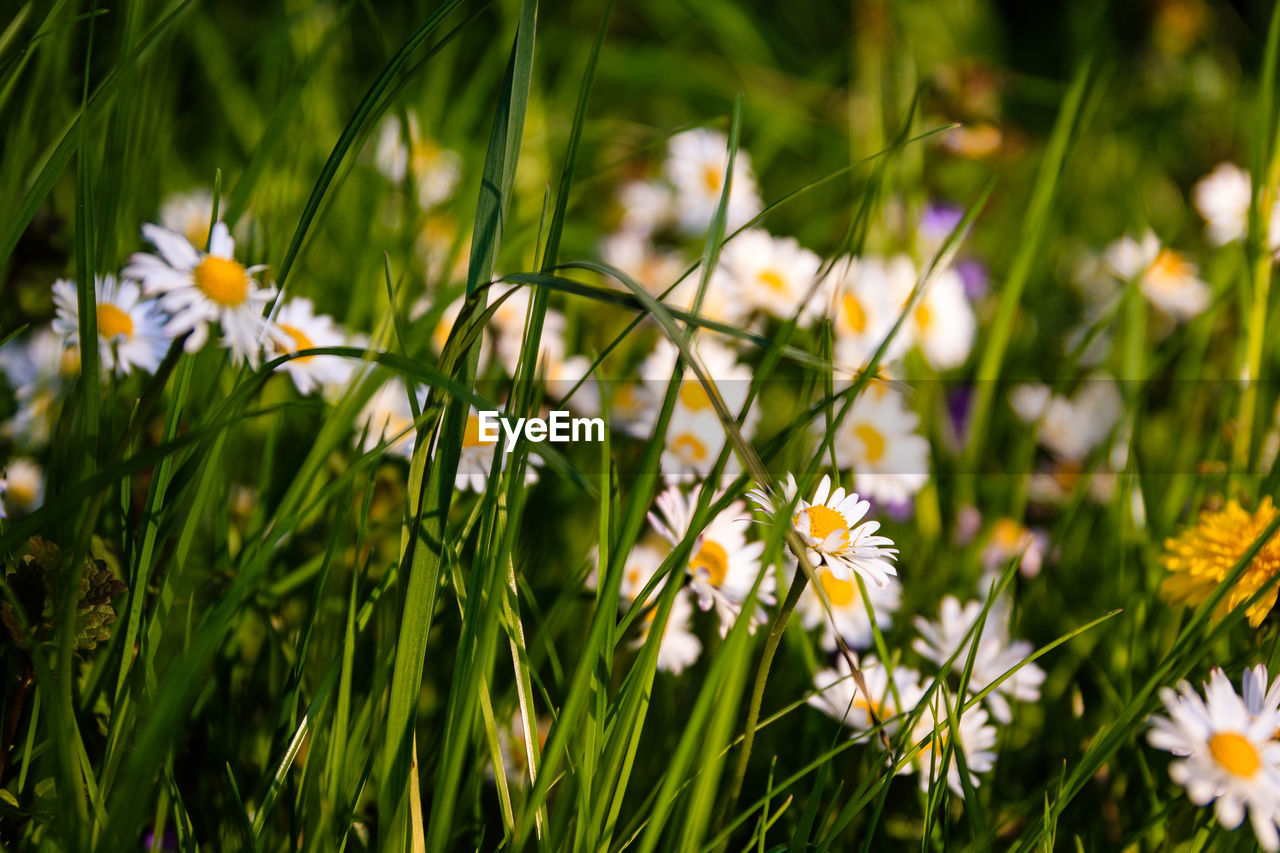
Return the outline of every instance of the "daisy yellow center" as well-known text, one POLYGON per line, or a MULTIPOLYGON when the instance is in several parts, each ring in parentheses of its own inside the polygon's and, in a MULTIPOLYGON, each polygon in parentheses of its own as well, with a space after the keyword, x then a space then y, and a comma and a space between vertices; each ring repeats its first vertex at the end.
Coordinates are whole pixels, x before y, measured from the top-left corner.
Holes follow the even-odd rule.
POLYGON ((720 170, 709 165, 704 167, 702 176, 705 189, 710 193, 718 193, 721 189, 722 174, 720 170))
POLYGON ((24 478, 19 480, 9 480, 7 494, 10 500, 19 505, 26 507, 35 503, 38 491, 38 483, 33 479, 24 478))
MULTIPOLYGON (((1262 500, 1256 511, 1248 512, 1234 499, 1219 510, 1202 512, 1197 523, 1175 537, 1166 540, 1161 562, 1168 573, 1162 588, 1162 596, 1171 603, 1197 606, 1207 599, 1276 516, 1277 510, 1269 497, 1262 500)), ((1261 547, 1214 615, 1218 618, 1246 602, 1280 572, 1280 537, 1273 537, 1261 547)), ((1247 610, 1250 624, 1256 627, 1261 623, 1276 601, 1276 589, 1274 585, 1247 610)))
MULTIPOLYGON (((829 507, 821 505, 809 506, 803 511, 808 517, 810 535, 820 542, 825 541, 832 533, 841 532, 840 545, 848 544, 849 535, 845 518, 841 513, 829 507)), ((798 513, 795 520, 799 519, 798 513)))
POLYGON ((857 598, 858 591, 855 582, 851 580, 842 580, 836 577, 828 570, 822 570, 819 576, 824 591, 831 604, 836 607, 844 607, 854 602, 857 598))
POLYGON ((463 443, 463 448, 473 448, 485 445, 492 444, 492 442, 482 441, 480 434, 479 416, 473 414, 469 416, 464 430, 463 443))
POLYGON ((777 270, 772 268, 768 268, 760 272, 757 277, 761 284, 776 292, 785 292, 787 289, 787 282, 783 275, 777 270))
POLYGON ((1158 285, 1171 285, 1182 279, 1188 278, 1191 274, 1190 264, 1176 251, 1169 249, 1163 249, 1157 256, 1149 270, 1149 277, 1158 285))
POLYGON ((109 303, 97 304, 97 329, 99 337, 107 339, 112 339, 118 336, 129 338, 133 336, 134 324, 128 313, 109 303))
POLYGON ((1261 758, 1257 750, 1250 741, 1237 732, 1220 732, 1211 736, 1208 743, 1209 749, 1215 761, 1228 772, 1236 776, 1244 778, 1252 777, 1261 766, 1261 758))
POLYGON ((915 308, 915 316, 916 322, 921 330, 926 330, 930 327, 932 320, 932 313, 926 304, 922 303, 915 308))
POLYGON ((632 567, 626 570, 626 576, 627 585, 636 592, 639 593, 640 582, 642 578, 642 572, 640 568, 632 567))
POLYGON ((691 461, 704 461, 708 455, 708 450, 705 444, 694 435, 688 433, 684 433, 675 438, 672 443, 672 449, 680 458, 691 461))
POLYGON ((1022 527, 1015 520, 1008 518, 1000 518, 993 527, 992 538, 994 544, 1007 549, 1016 547, 1020 543, 1022 536, 1022 527))
POLYGON ((420 175, 428 171, 441 155, 442 149, 432 141, 424 140, 416 144, 413 149, 412 155, 414 170, 420 175))
POLYGON ((845 294, 842 301, 846 321, 850 329, 854 332, 860 334, 866 330, 867 324, 867 316, 860 300, 852 294, 845 294))
MULTIPOLYGON (((295 352, 314 348, 314 343, 305 333, 296 327, 284 324, 280 324, 276 327, 291 339, 294 344, 292 351, 295 352)), ((294 360, 297 362, 303 362, 312 358, 312 356, 302 356, 294 360)))
POLYGON ((858 438, 863 442, 865 455, 868 462, 874 464, 883 458, 886 447, 886 440, 883 434, 872 425, 863 423, 856 426, 854 431, 858 438))
POLYGON ((194 270, 196 286, 212 301, 220 305, 231 307, 244 303, 249 294, 249 279, 244 267, 236 261, 208 255, 194 270))
POLYGON ((690 561, 690 571, 696 574, 699 570, 705 571, 712 586, 719 587, 724 583, 728 569, 728 555, 725 548, 715 541, 705 540, 698 551, 690 561))
POLYGON ((713 406, 705 389, 700 382, 695 380, 682 383, 679 396, 681 401, 687 408, 697 411, 709 409, 713 406))

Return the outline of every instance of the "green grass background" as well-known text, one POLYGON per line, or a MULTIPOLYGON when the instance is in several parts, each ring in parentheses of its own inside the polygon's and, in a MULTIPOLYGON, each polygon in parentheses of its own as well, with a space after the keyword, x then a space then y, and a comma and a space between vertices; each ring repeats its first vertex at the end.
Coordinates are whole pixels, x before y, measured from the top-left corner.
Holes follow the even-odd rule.
MULTIPOLYGON (((351 420, 373 386, 359 386, 335 406, 298 398, 284 380, 230 369, 218 350, 170 364, 159 381, 77 385, 49 447, 46 509, 0 533, 11 565, 35 533, 62 545, 72 574, 85 553, 110 554, 129 587, 109 644, 80 660, 65 618, 37 673, 0 796, 0 842, 10 849, 137 850, 148 827, 172 827, 183 849, 975 849, 1249 848, 1248 833, 1224 834, 1174 788, 1140 734, 1159 685, 1277 657, 1276 630, 1172 610, 1158 599, 1160 545, 1210 493, 1256 499, 1276 485, 1256 459, 1276 393, 1260 382, 1247 425, 1238 374, 1256 340, 1264 378, 1274 362, 1273 309, 1255 247, 1207 252, 1187 189, 1223 158, 1261 170, 1275 155, 1274 36, 1266 3, 730 2, 516 3, 3 3, 0 7, 0 331, 47 320, 52 278, 117 269, 169 192, 217 184, 225 219, 254 221, 242 254, 349 327, 371 333, 387 367, 433 387, 423 424, 444 411, 439 457, 405 466, 351 451, 351 420), (360 153, 379 116, 409 107, 463 162, 462 183, 446 214, 474 242, 466 278, 448 284, 479 296, 495 271, 534 273, 594 256, 620 180, 658 161, 672 132, 700 123, 731 130, 752 158, 767 204, 817 184, 768 214, 767 227, 831 255, 852 235, 869 252, 899 248, 879 223, 887 201, 947 200, 972 210, 966 249, 988 260, 992 282, 974 358, 952 379, 974 380, 983 426, 964 448, 945 452, 942 388, 925 383, 919 396, 938 467, 911 523, 886 525, 903 550, 904 623, 949 593, 973 590, 979 553, 950 545, 956 510, 972 499, 991 515, 1022 514, 1035 448, 1003 403, 1006 379, 1076 380, 1064 343, 1083 306, 1069 282, 1073 257, 1144 225, 1198 256, 1218 298, 1206 316, 1156 341, 1135 298, 1098 324, 1118 341, 1112 366, 1124 381, 1129 459, 1114 501, 1101 507, 1078 495, 1044 524, 1058 555, 1038 583, 1017 582, 1017 630, 1040 648, 1122 608, 1037 661, 1049 672, 1040 704, 1020 706, 975 797, 917 796, 913 780, 888 781, 876 751, 848 744, 833 723, 801 704, 818 660, 798 625, 780 635, 739 797, 732 784, 767 631, 734 630, 679 679, 653 672, 652 645, 635 654, 614 618, 617 594, 583 587, 595 541, 606 560, 631 549, 656 486, 656 450, 638 447, 610 474, 610 448, 571 452, 581 477, 546 476, 533 493, 505 474, 478 500, 450 499, 449 449, 460 441, 458 394, 475 382, 475 351, 431 352, 429 317, 410 324, 406 306, 431 287, 414 255, 415 216, 360 153), (502 791, 485 775, 496 728, 522 698, 555 719, 534 787, 502 791), (903 142, 951 122, 997 122, 1005 142, 991 157, 960 158, 931 140, 903 142), (1145 498, 1147 526, 1137 530, 1128 511, 1134 490, 1145 498), (255 490, 247 509, 236 506, 237 485, 255 490), (1253 433, 1252 454, 1224 434, 1253 433)), ((597 324, 599 303, 546 279, 535 305, 562 308, 587 352, 603 350, 631 313, 597 324)), ((775 472, 810 464, 796 439, 769 466, 775 472)), ((532 411, 538 390, 517 381, 514 408, 532 411)), ((778 374, 801 382, 805 369, 784 358, 778 374)), ((5 645, 11 674, 23 654, 5 645)), ((778 356, 786 328, 762 356, 778 356)))

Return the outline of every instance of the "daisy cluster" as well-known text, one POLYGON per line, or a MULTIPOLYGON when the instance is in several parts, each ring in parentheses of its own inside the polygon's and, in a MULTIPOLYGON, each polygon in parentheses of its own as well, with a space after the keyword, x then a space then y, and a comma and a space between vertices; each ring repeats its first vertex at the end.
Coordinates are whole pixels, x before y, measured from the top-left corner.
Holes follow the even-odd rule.
MULTIPOLYGON (((121 379, 135 373, 154 373, 176 341, 189 353, 204 349, 215 326, 221 333, 219 343, 228 353, 232 364, 256 367, 264 360, 320 347, 343 346, 353 342, 331 317, 316 313, 311 300, 301 297, 279 302, 276 289, 262 286, 257 279, 266 266, 246 265, 236 258, 236 241, 225 222, 210 222, 214 202, 210 193, 199 191, 169 198, 161 207, 161 224, 145 224, 141 233, 153 250, 132 255, 119 274, 97 275, 93 289, 99 363, 105 376, 121 379), (274 304, 274 314, 264 314, 274 304)), ((33 457, 45 448, 58 418, 61 400, 80 373, 80 301, 76 282, 60 278, 51 285, 55 314, 50 324, 0 348, 0 366, 14 394, 18 412, 0 430, 20 451, 6 466, 3 508, 28 514, 43 500, 43 476, 33 457)), ((332 355, 300 355, 279 365, 302 394, 345 387, 352 373, 350 361, 332 355)))
MULTIPOLYGON (((278 289, 259 282, 266 265, 245 263, 237 254, 237 240, 226 223, 212 220, 216 200, 208 190, 198 189, 170 196, 160 206, 159 223, 142 225, 141 233, 150 250, 133 254, 118 274, 99 275, 93 285, 100 366, 106 375, 120 379, 136 372, 154 373, 176 340, 188 354, 204 349, 215 328, 232 364, 256 368, 266 359, 294 356, 278 366, 303 395, 319 393, 332 398, 347 388, 355 373, 355 361, 332 355, 298 355, 305 350, 367 344, 365 335, 349 333, 330 316, 318 312, 309 298, 279 299, 278 289)), ((6 510, 29 513, 43 502, 43 474, 34 457, 42 451, 58 418, 60 400, 80 371, 80 305, 76 282, 60 278, 51 285, 55 315, 50 325, 0 348, 0 367, 14 393, 18 413, 0 429, 20 450, 9 462, 0 485, 0 518, 6 510)), ((373 147, 374 166, 396 186, 416 186, 415 195, 424 210, 447 200, 456 189, 460 158, 423 135, 412 111, 403 123, 393 116, 382 124, 373 147)), ((368 449, 412 423, 407 389, 400 380, 390 380, 376 393, 362 414, 368 449)), ((401 436, 391 444, 391 453, 411 454, 413 442, 401 436)))
MULTIPOLYGON (((852 737, 866 741, 875 729, 892 735, 908 720, 912 749, 896 771, 905 774, 919 770, 922 789, 944 776, 950 789, 963 797, 959 766, 945 746, 950 728, 943 697, 959 684, 959 674, 972 656, 972 668, 962 700, 986 691, 983 702, 960 714, 958 742, 971 773, 972 784, 995 764, 996 725, 1013 722, 1013 702, 1037 702, 1045 673, 1031 662, 1032 645, 1009 636, 1010 606, 1000 597, 987 608, 978 599, 964 603, 946 596, 937 622, 915 617, 917 636, 902 652, 918 657, 926 667, 911 668, 898 653, 886 664, 870 654, 849 658, 841 649, 865 652, 874 646, 876 634, 888 631, 901 606, 902 590, 896 565, 898 550, 869 515, 871 503, 823 478, 810 501, 802 497, 791 474, 776 495, 760 487, 748 495, 768 520, 784 512, 816 582, 805 584, 797 607, 803 630, 818 631, 818 644, 834 663, 813 675, 814 692, 808 703, 850 728, 852 737), (866 681, 866 693, 854 685, 851 661, 866 681)), ((657 603, 668 583, 680 584, 657 642, 657 669, 679 674, 695 663, 704 648, 692 621, 698 611, 710 612, 722 637, 742 617, 752 631, 765 622, 780 585, 791 585, 800 569, 800 556, 788 546, 787 556, 774 562, 765 558, 766 543, 750 536, 752 519, 743 501, 703 495, 701 485, 687 491, 675 484, 659 494, 649 517, 652 534, 628 554, 621 568, 619 607, 625 612, 640 605, 640 627, 632 648, 646 645, 659 611, 657 603), (671 565, 671 553, 683 543, 688 547, 682 565, 671 565)))

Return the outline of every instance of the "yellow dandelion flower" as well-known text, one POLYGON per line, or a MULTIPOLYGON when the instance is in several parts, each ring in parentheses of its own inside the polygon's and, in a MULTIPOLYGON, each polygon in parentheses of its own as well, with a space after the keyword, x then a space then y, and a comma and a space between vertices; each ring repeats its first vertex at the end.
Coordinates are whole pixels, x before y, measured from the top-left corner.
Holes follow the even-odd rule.
MULTIPOLYGON (((1166 540, 1162 564, 1171 574, 1163 582, 1162 594, 1170 603, 1196 606, 1208 599, 1212 592, 1276 516, 1277 510, 1268 497, 1263 499, 1256 511, 1248 512, 1234 499, 1219 511, 1202 511, 1197 524, 1166 540)), ((1234 587, 1217 608, 1215 616, 1220 618, 1250 598, 1280 571, 1280 537, 1272 537, 1260 550, 1234 587)), ((1273 586, 1264 596, 1249 607, 1247 613, 1251 625, 1258 626, 1277 601, 1277 588, 1273 586)))

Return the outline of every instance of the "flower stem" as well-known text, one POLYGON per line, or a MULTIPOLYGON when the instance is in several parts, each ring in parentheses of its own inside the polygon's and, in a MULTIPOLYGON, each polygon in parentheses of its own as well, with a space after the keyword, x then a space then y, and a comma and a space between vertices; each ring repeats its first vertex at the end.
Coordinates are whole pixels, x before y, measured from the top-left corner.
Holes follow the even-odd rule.
POLYGON ((791 614, 795 608, 807 582, 807 574, 798 567, 785 599, 775 614, 761 657, 754 681, 742 742, 730 789, 721 817, 723 822, 736 804, 743 785, 760 713, 765 686, 774 656, 779 646, 791 614))

